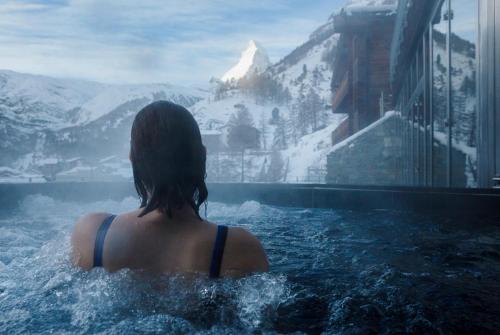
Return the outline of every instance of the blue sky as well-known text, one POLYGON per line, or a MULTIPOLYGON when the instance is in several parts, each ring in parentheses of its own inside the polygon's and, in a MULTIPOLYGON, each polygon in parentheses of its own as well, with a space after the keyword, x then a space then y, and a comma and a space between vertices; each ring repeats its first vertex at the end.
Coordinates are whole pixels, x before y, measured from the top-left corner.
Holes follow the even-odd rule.
POLYGON ((23 1, 0 0, 0 69, 4 69, 62 77, 81 78, 112 83, 132 83, 169 82, 185 85, 206 83, 212 76, 219 77, 238 60, 241 51, 250 39, 255 39, 266 48, 272 61, 277 61, 306 40, 311 32, 326 21, 330 14, 338 9, 345 0, 232 0, 67 0, 23 1))

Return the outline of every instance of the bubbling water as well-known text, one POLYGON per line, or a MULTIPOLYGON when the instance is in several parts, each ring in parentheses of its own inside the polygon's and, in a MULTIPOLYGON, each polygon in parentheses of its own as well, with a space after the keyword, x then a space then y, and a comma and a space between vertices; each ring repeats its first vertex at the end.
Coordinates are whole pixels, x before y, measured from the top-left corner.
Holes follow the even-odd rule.
POLYGON ((360 212, 311 209, 275 208, 251 201, 238 205, 208 203, 208 218, 215 223, 244 227, 258 236, 267 252, 271 263, 271 272, 234 280, 208 280, 205 276, 191 277, 175 276, 153 277, 126 269, 110 274, 101 269, 86 272, 73 267, 69 260, 69 236, 73 225, 79 216, 92 211, 119 213, 133 209, 139 204, 136 198, 85 203, 66 202, 38 195, 25 198, 15 211, 0 211, 0 333, 12 334, 37 332, 122 334, 127 333, 194 333, 207 334, 262 333, 337 333, 342 334, 391 333, 494 333, 499 329, 500 299, 500 234, 497 228, 482 221, 465 223, 447 218, 397 212, 378 211, 360 212))

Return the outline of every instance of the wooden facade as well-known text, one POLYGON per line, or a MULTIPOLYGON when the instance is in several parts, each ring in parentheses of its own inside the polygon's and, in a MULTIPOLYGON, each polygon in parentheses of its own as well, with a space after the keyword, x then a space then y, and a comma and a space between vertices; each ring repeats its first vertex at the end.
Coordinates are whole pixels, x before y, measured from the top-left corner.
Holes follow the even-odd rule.
MULTIPOLYGON (((384 12, 368 11, 356 13, 341 13, 335 17, 335 29, 340 35, 338 43, 338 50, 334 62, 334 72, 331 85, 333 94, 332 103, 332 109, 334 113, 348 113, 348 129, 345 133, 346 137, 355 133, 378 119, 383 112, 393 108, 391 91, 389 66, 390 62, 390 50, 395 18, 395 14, 391 12, 384 12)), ((337 136, 336 140, 343 140, 337 136)))

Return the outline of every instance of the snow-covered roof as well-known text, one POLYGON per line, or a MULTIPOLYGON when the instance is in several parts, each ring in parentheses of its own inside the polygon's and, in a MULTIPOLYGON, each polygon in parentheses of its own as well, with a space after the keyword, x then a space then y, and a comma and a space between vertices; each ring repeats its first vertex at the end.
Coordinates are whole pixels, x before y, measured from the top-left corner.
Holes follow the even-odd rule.
POLYGON ((57 164, 58 162, 59 164, 59 160, 56 158, 50 157, 46 157, 48 158, 44 158, 38 159, 36 161, 37 165, 57 164))
POLYGON ((348 2, 342 7, 341 12, 347 14, 345 15, 350 15, 358 13, 372 13, 376 12, 394 14, 397 8, 398 0, 348 0, 348 2))
POLYGON ((355 133, 349 137, 338 143, 331 148, 329 152, 330 153, 334 152, 350 144, 355 140, 364 134, 375 128, 397 114, 395 111, 389 111, 385 113, 385 115, 376 121, 372 123, 368 126, 355 133))
POLYGON ((203 130, 200 130, 202 136, 205 135, 221 135, 222 133, 220 131, 216 130, 207 130, 201 129, 203 130))
POLYGON ((111 161, 117 158, 116 157, 115 155, 111 155, 109 156, 108 156, 99 160, 99 163, 103 163, 111 161))

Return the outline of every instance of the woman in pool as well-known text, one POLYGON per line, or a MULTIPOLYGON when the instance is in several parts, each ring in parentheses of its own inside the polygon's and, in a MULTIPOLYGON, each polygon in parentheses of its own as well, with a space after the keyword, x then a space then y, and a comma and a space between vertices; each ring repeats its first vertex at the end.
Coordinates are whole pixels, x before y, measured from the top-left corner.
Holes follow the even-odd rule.
POLYGON ((97 267, 103 267, 110 272, 124 268, 139 269, 155 273, 205 273, 212 277, 226 276, 235 277, 268 270, 267 257, 259 241, 243 228, 219 226, 202 219, 199 213, 200 207, 207 199, 208 193, 205 183, 206 167, 206 153, 198 126, 191 113, 181 106, 166 101, 157 101, 143 108, 136 116, 132 126, 130 158, 132 164, 135 187, 141 201, 140 209, 116 216, 106 213, 92 213, 84 216, 77 222, 72 237, 72 259, 74 264, 87 270, 97 267))

